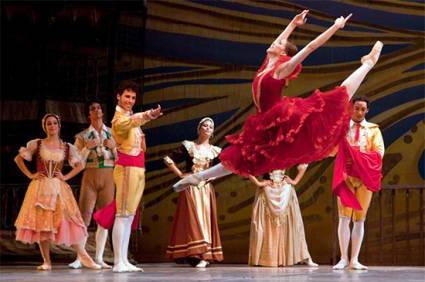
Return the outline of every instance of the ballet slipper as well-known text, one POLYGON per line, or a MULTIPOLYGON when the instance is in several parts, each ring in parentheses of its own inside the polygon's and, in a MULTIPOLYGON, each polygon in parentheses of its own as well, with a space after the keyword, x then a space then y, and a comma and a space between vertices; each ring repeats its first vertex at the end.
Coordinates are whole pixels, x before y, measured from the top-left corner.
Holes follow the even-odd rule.
POLYGON ((374 45, 372 49, 368 55, 366 55, 361 58, 361 62, 362 64, 366 64, 372 68, 377 62, 379 58, 381 51, 383 47, 383 43, 381 41, 377 41, 374 45))
POLYGON ((348 266, 348 262, 344 259, 342 259, 334 266, 333 267, 334 270, 340 270, 344 269, 348 266))
POLYGON ((78 258, 73 262, 68 264, 68 267, 74 269, 80 269, 82 266, 80 260, 78 258))
POLYGON ((368 268, 367 266, 363 265, 357 261, 351 261, 349 267, 351 268, 349 269, 358 270, 367 270, 368 268))
POLYGON ((314 262, 313 261, 310 257, 309 259, 307 259, 305 263, 306 263, 307 266, 312 267, 318 267, 318 264, 314 262))
POLYGON ((129 272, 144 272, 144 270, 143 269, 132 264, 128 262, 125 262, 125 266, 126 266, 129 272))
POLYGON ((112 266, 108 264, 103 261, 100 261, 96 260, 95 263, 101 266, 102 269, 112 269, 112 266))
POLYGON ((209 264, 209 262, 204 260, 201 260, 196 266, 196 268, 206 268, 209 264))
POLYGON ((90 256, 89 256, 85 250, 83 251, 85 252, 80 252, 78 255, 78 257, 82 265, 87 268, 95 270, 100 270, 102 267, 94 262, 90 256))
POLYGON ((119 272, 117 273, 124 272, 129 272, 129 270, 125 264, 121 262, 114 264, 113 268, 112 269, 113 272, 119 272))
POLYGON ((50 264, 44 263, 36 268, 38 269, 36 270, 46 271, 50 271, 52 269, 52 265, 50 264))

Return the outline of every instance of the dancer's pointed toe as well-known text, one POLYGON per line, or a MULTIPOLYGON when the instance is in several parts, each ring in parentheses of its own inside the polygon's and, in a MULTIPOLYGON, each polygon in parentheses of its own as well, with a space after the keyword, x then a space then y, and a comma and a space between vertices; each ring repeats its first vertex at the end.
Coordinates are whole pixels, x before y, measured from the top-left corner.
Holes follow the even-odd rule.
POLYGON ((374 45, 372 49, 369 54, 366 55, 361 58, 361 62, 362 64, 366 64, 372 67, 376 64, 379 58, 383 47, 383 43, 381 41, 377 41, 374 45))

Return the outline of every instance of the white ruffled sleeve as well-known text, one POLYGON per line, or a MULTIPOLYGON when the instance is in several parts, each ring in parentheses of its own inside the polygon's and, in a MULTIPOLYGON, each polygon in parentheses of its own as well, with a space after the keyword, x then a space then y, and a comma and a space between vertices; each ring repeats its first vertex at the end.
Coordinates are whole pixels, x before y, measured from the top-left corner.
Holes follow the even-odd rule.
POLYGON ((69 143, 68 142, 69 150, 69 154, 68 161, 71 167, 75 167, 78 164, 84 165, 84 160, 83 156, 81 156, 78 149, 73 145, 69 143))
POLYGON ((193 156, 193 152, 194 142, 192 141, 184 140, 182 143, 182 144, 186 149, 188 151, 189 155, 193 156))
POLYGON ((211 146, 211 150, 213 154, 214 158, 215 158, 221 153, 222 149, 220 147, 216 146, 211 146))
POLYGON ((37 149, 39 139, 32 139, 34 140, 30 140, 26 145, 26 147, 21 147, 19 150, 19 155, 24 159, 31 162, 33 155, 37 149))

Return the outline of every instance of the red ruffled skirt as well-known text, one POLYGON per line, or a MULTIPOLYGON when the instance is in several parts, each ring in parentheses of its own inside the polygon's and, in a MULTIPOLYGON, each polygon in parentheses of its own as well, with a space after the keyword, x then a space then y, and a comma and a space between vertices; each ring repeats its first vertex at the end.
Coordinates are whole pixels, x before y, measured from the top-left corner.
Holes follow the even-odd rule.
POLYGON ((352 111, 352 107, 345 87, 336 87, 335 89, 325 92, 317 90, 308 98, 290 97, 284 97, 274 106, 265 112, 249 116, 246 120, 241 133, 225 137, 231 145, 224 149, 220 156, 221 164, 234 173, 245 176, 250 175, 258 176, 276 169, 285 169, 301 163, 310 163, 328 157, 340 140, 345 137, 348 131, 352 111))

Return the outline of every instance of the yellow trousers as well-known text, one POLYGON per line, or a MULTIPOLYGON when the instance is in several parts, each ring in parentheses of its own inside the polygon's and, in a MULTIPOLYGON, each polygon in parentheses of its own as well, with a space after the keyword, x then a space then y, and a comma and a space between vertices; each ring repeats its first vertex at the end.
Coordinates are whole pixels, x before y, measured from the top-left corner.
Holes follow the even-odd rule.
POLYGON ((354 193, 362 208, 362 210, 358 211, 353 209, 349 207, 343 206, 339 198, 338 199, 338 209, 340 217, 347 217, 352 218, 353 221, 364 221, 373 195, 372 191, 368 190, 366 186, 358 179, 350 176, 348 176, 346 182, 346 183, 350 190, 354 193))
POLYGON ((126 166, 116 165, 114 169, 114 179, 116 187, 116 216, 120 216, 127 217, 135 214, 139 204, 142 197, 145 186, 145 168, 126 166))

